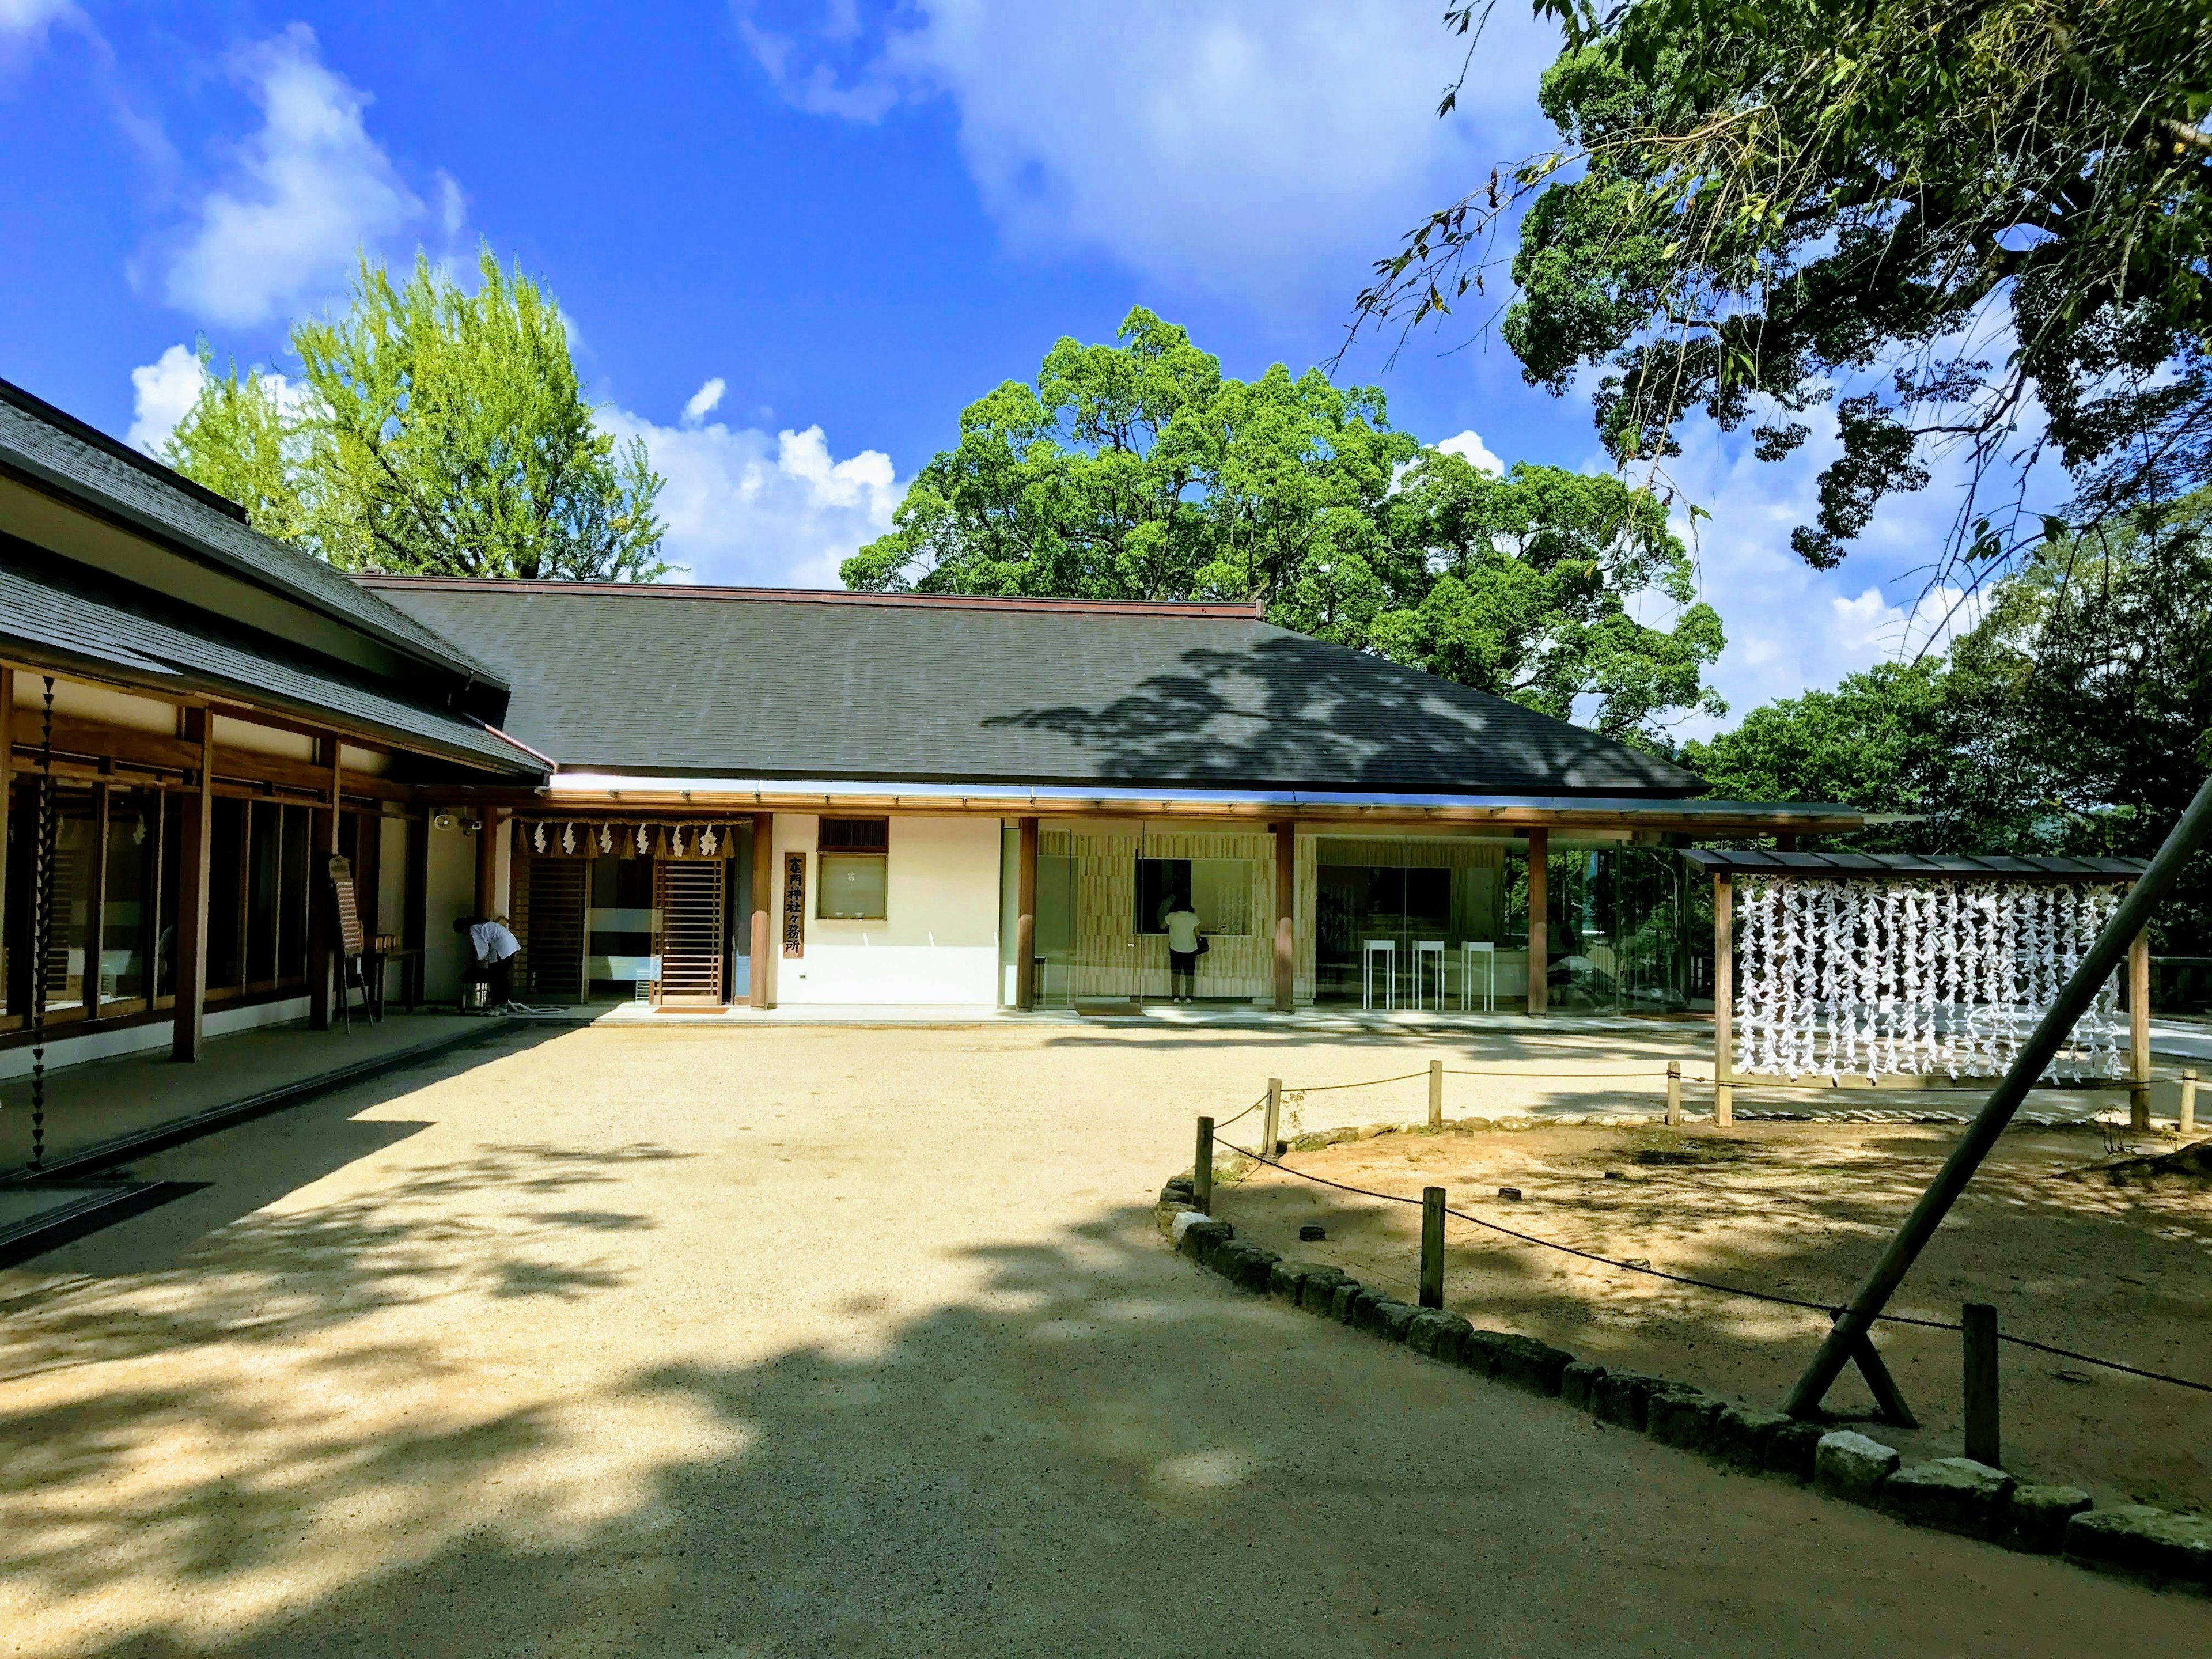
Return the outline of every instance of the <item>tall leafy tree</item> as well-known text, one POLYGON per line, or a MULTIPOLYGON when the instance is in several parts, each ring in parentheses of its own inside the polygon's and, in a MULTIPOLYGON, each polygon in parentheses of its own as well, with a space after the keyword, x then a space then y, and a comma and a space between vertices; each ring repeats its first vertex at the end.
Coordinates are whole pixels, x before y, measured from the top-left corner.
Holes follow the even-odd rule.
POLYGON ((1661 741, 1667 720, 1684 708, 1722 707, 1701 678, 1723 643, 1718 616, 1695 600, 1689 558, 1657 503, 1615 480, 1523 465, 1495 477, 1390 427, 1381 393, 1276 365, 1249 383, 1228 378, 1181 328, 1138 308, 1109 346, 1062 339, 1046 355, 1034 384, 1008 381, 962 412, 957 444, 922 467, 896 514, 893 530, 845 563, 844 580, 857 588, 1139 599, 1258 599, 1277 624, 1392 658, 1625 737, 1661 741), (1668 627, 1638 619, 1645 609, 1672 613, 1668 627))
POLYGON ((487 249, 480 255, 477 290, 466 291, 420 257, 403 285, 364 258, 345 313, 297 323, 290 339, 302 371, 295 386, 259 374, 210 376, 162 456, 185 474, 240 501, 258 528, 301 543, 342 568, 474 576, 650 580, 665 573, 653 505, 661 483, 636 440, 623 447, 596 427, 577 380, 560 310, 519 270, 505 271, 487 249))
MULTIPOLYGON (((1620 462, 1657 469, 1674 449, 1681 419, 1698 409, 1727 429, 1755 421, 1759 456, 1777 459, 1803 443, 1810 406, 1835 397, 1843 453, 1820 477, 1817 520, 1794 532, 1794 548, 1816 567, 1837 563, 1885 495, 1925 487, 1931 451, 1963 446, 1979 492, 1961 514, 1951 547, 1974 561, 2002 560, 2067 530, 2064 519, 1990 507, 1990 471, 2023 483, 2039 459, 2054 456, 2073 477, 2075 525, 2162 508, 2212 476, 2212 293, 2204 258, 2212 222, 2212 0, 1632 0, 1607 8, 1535 0, 1565 27, 1565 48, 1540 85, 1562 145, 1436 213, 1360 296, 1362 315, 1412 322, 1463 303, 1496 278, 1497 233, 1518 222, 1504 332, 1531 382, 1561 391, 1583 370, 1595 374, 1597 428, 1620 462)), ((1476 27, 1487 4, 1451 9, 1461 30, 1476 27)))

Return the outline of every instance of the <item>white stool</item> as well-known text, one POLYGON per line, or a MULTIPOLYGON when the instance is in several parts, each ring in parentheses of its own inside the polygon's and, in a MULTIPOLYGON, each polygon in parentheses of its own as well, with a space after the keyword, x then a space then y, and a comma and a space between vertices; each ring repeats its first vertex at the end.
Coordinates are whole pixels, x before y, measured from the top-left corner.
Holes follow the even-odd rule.
POLYGON ((1445 945, 1443 940, 1419 940, 1414 943, 1415 1006, 1418 1009, 1425 1006, 1425 960, 1433 957, 1437 1012, 1442 1012, 1444 1006, 1445 988, 1445 945))
POLYGON ((1369 939, 1364 942, 1363 965, 1363 1007, 1370 1010, 1374 1007, 1373 984, 1376 959, 1379 956, 1383 958, 1385 1008, 1395 1009, 1395 939, 1369 939))
POLYGON ((1462 1012, 1469 1009, 1472 977, 1475 960, 1479 956, 1485 967, 1486 975, 1483 1000, 1483 1012, 1494 1012, 1496 967, 1494 941, 1464 941, 1462 946, 1462 978, 1461 988, 1461 1003, 1462 1012))

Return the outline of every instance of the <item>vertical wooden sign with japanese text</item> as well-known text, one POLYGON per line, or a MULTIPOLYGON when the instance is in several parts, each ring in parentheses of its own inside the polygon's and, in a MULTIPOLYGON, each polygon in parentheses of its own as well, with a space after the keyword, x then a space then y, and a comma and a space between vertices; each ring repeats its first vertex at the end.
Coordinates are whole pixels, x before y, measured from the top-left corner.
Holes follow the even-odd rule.
POLYGON ((783 889, 782 956, 787 958, 803 957, 805 905, 805 854, 794 851, 787 854, 783 889))

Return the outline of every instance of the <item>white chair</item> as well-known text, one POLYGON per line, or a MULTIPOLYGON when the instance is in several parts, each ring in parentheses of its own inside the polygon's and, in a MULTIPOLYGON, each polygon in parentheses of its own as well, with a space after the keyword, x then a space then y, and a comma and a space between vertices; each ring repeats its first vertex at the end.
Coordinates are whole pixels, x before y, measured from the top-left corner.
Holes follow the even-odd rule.
POLYGON ((1425 994, 1425 968, 1428 960, 1433 957, 1437 1010, 1441 1012, 1444 1007, 1445 990, 1445 943, 1439 940, 1416 940, 1413 945, 1415 1007, 1419 1009, 1426 1006, 1425 994))
POLYGON ((1370 1010, 1374 1007, 1374 975, 1377 957, 1382 957, 1384 976, 1384 1008, 1395 1009, 1395 939, 1366 939, 1363 955, 1363 1007, 1370 1010))
POLYGON ((1494 1012, 1496 988, 1496 947, 1492 941, 1464 941, 1462 946, 1462 975, 1461 988, 1461 1006, 1463 1012, 1469 1010, 1474 969, 1478 956, 1485 969, 1485 982, 1483 996, 1483 1012, 1494 1012))

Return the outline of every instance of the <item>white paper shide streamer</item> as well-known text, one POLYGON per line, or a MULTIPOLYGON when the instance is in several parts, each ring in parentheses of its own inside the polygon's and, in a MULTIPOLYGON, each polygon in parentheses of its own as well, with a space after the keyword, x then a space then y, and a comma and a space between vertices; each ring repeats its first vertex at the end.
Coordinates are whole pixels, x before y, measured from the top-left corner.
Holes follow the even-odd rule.
MULTIPOLYGON (((1741 970, 1733 1065, 1737 1074, 1996 1076, 2005 1070, 2118 908, 2121 890, 2111 884, 2031 884, 1994 882, 1812 880, 1784 876, 1751 878, 1737 890, 1735 929, 1741 970)), ((2061 1078, 2115 1077, 2123 1074, 2124 1031, 2117 973, 2105 983, 2045 1074, 2061 1078)))

